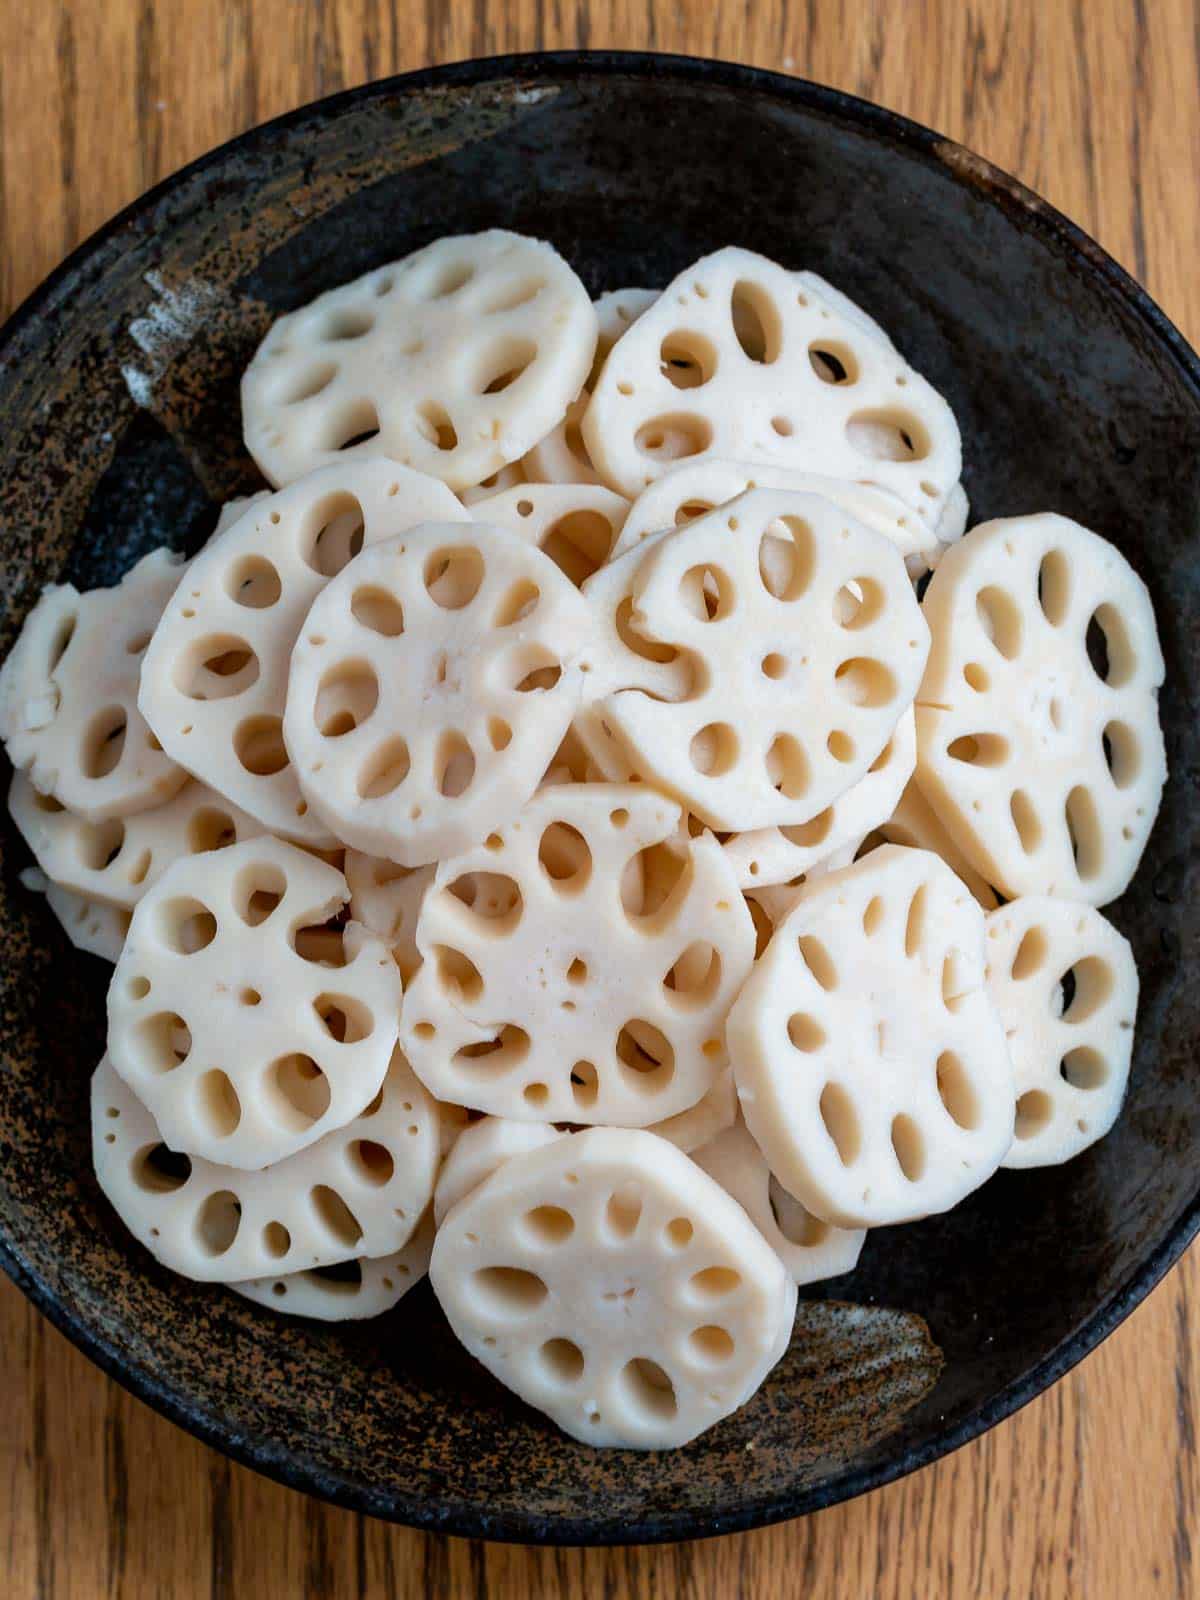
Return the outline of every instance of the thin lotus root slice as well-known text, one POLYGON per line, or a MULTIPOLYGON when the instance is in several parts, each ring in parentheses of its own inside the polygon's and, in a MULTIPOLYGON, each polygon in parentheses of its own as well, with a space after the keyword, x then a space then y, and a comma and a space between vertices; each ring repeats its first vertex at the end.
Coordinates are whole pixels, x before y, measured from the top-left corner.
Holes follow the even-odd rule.
POLYGON ((578 588, 608 561, 629 510, 629 502, 599 484, 529 483, 491 496, 480 519, 507 529, 544 552, 578 588))
POLYGON ((205 547, 212 544, 237 523, 253 508, 270 497, 272 491, 264 489, 247 496, 238 497, 226 502, 221 506, 215 526, 206 543, 205 547))
POLYGON ((495 1377, 577 1439, 592 1445, 653 1449, 683 1445, 751 1398, 788 1346, 795 1312, 796 1286, 739 1205, 675 1146, 644 1131, 592 1128, 506 1162, 450 1213, 436 1238, 430 1269, 432 1287, 457 1337, 495 1377))
POLYGON ((405 1247, 430 1202, 439 1155, 439 1113, 396 1050, 378 1094, 359 1115, 307 1148, 262 1170, 252 1172, 219 1165, 197 1155, 177 1153, 151 1115, 105 1056, 92 1080, 92 1155, 100 1186, 131 1233, 163 1264, 186 1277, 205 1282, 234 1282, 303 1271, 361 1257, 385 1257, 405 1247))
POLYGON ((739 1119, 693 1155, 695 1162, 739 1203, 778 1256, 798 1287, 845 1274, 855 1268, 867 1233, 862 1229, 840 1229, 815 1217, 777 1182, 744 1122, 739 1119))
POLYGON ((146 651, 139 704, 162 743, 186 767, 268 828, 299 843, 329 846, 338 842, 308 810, 283 742, 282 727, 290 655, 313 600, 358 550, 433 518, 468 521, 469 515, 442 483, 383 460, 335 466, 253 504, 243 518, 195 558, 146 651))
MULTIPOLYGON (((661 664, 666 672, 691 662, 691 687, 672 704, 645 691, 646 675, 639 664, 630 688, 611 693, 597 705, 604 722, 632 753, 638 772, 681 800, 708 826, 739 830, 803 824, 816 817, 868 773, 913 698, 928 651, 928 634, 897 549, 820 496, 757 489, 647 546, 634 574, 629 622, 642 638, 679 651, 679 660, 661 664)), ((588 680, 606 688, 603 669, 588 680)))
POLYGON ((724 1130, 732 1126, 737 1116, 737 1099, 732 1070, 728 1065, 720 1072, 707 1092, 696 1104, 683 1111, 650 1126, 647 1130, 669 1141, 685 1154, 689 1154, 708 1144, 724 1130))
POLYGON ((475 850, 442 864, 421 909, 416 938, 425 962, 405 997, 401 1032, 414 1069, 436 1096, 520 1120, 647 1126, 697 1104, 727 1062, 721 1025, 751 966, 754 942, 749 912, 714 839, 667 850, 680 822, 679 807, 642 785, 579 784, 542 789, 513 822, 475 850))
POLYGON ((987 985, 1006 1031, 1016 1084, 1016 1137, 1003 1165, 1018 1168, 1059 1164, 1072 1158, 1109 1132, 1120 1110, 1129 1075, 1139 985, 1135 962, 1129 944, 1095 908, 1041 896, 1024 896, 987 916, 987 985))
POLYGON ((88 821, 103 821, 160 805, 182 786, 188 774, 165 752, 139 712, 137 701, 142 655, 183 571, 178 555, 158 549, 140 560, 115 587, 79 593, 71 584, 47 588, 26 619, 18 639, 0 671, 0 734, 14 767, 28 770, 32 785, 88 821))
POLYGON ((919 559, 923 567, 938 549, 936 537, 919 515, 901 499, 885 490, 809 472, 709 458, 683 462, 644 489, 633 503, 613 551, 614 558, 637 546, 654 533, 685 525, 755 487, 817 493, 837 504, 864 525, 888 538, 906 559, 919 559))
POLYGON ((982 524, 947 550, 922 602, 934 641, 917 702, 918 782, 941 822, 974 868, 1007 898, 1038 892, 1101 906, 1121 894, 1132 878, 1154 822, 1167 770, 1157 700, 1165 670, 1148 591, 1119 552, 1099 536, 1062 516, 1043 514, 982 524))
POLYGON ((680 275, 619 342, 604 365, 581 427, 592 462, 607 484, 632 498, 679 460, 715 457, 812 471, 889 488, 931 524, 940 516, 942 501, 961 476, 959 428, 947 403, 896 352, 864 332, 861 324, 798 287, 793 274, 750 251, 729 247, 703 259, 680 275))
POLYGON ((397 1030, 402 980, 385 944, 354 923, 341 934, 325 925, 345 906, 350 894, 341 872, 269 836, 176 862, 138 904, 108 995, 109 1051, 114 1067, 145 1103, 171 1147, 245 1169, 259 1169, 303 1149, 360 1113, 383 1081, 397 1030), (300 938, 310 928, 322 935, 314 948, 300 938))
POLYGON ((912 778, 906 786, 891 815, 875 831, 877 835, 872 848, 881 841, 930 851, 940 856, 967 887, 985 911, 993 910, 998 903, 995 891, 968 862, 942 825, 932 807, 912 778))
POLYGON ((47 903, 74 946, 114 965, 119 958, 130 923, 130 913, 105 903, 88 899, 49 881, 44 888, 47 903))
POLYGON ((349 1261, 283 1275, 242 1281, 228 1285, 236 1294, 272 1311, 324 1322, 358 1321, 376 1317, 393 1309, 408 1292, 427 1276, 435 1232, 432 1215, 428 1209, 414 1234, 403 1248, 381 1258, 359 1257, 349 1261))
POLYGON ((526 482, 524 472, 520 463, 511 463, 483 480, 478 484, 459 491, 459 497, 464 506, 471 507, 503 491, 526 482))
POLYGON ((1013 1134, 1013 1077, 1002 1024, 984 987, 984 914, 943 862, 927 852, 886 845, 858 863, 811 884, 777 930, 728 1017, 727 1035, 744 1119, 778 1181, 815 1216, 845 1228, 905 1222, 948 1209, 991 1176, 1009 1149, 1013 1134))
POLYGON ((61 806, 52 796, 39 794, 25 774, 14 774, 8 801, 10 814, 43 871, 53 881, 76 894, 129 911, 174 861, 189 854, 198 854, 262 834, 262 826, 205 785, 191 780, 163 805, 127 817, 89 823, 61 806))
POLYGON ((325 589, 313 606, 292 657, 283 734, 311 808, 337 836, 355 848, 414 867, 469 848, 516 814, 538 785, 579 704, 583 680, 578 661, 591 625, 588 605, 550 559, 509 532, 489 525, 429 524, 386 544, 365 550, 325 589))
MULTIPOLYGON (((895 351, 894 342, 882 326, 844 292, 810 269, 795 272, 796 283, 809 299, 819 301, 818 310, 822 306, 828 310, 834 311, 856 325, 864 334, 889 350, 895 351)), ((829 356, 818 352, 814 359, 830 367, 829 356)))
POLYGON ((906 784, 910 781, 916 760, 914 716, 910 707, 905 711, 886 745, 864 777, 813 819, 805 824, 733 833, 722 845, 742 888, 789 883, 833 855, 857 844, 892 815, 906 784))
MULTIPOLYGON (((789 882, 746 889, 745 894, 753 915, 755 906, 759 908, 772 933, 799 901, 806 885, 850 865, 858 858, 863 841, 855 840, 835 851, 789 882)), ((762 922, 760 917, 755 917, 756 930, 761 930, 762 922)), ((766 942, 759 931, 759 937, 764 949, 766 942)), ((762 954, 762 948, 756 948, 756 958, 762 954)))
POLYGON ((507 1160, 541 1147, 567 1135, 550 1124, 521 1122, 499 1117, 486 1116, 463 1130, 443 1163, 434 1191, 433 1210, 436 1225, 440 1228, 453 1207, 472 1192, 507 1160))
POLYGON ((658 291, 636 289, 608 291, 595 302, 598 321, 598 336, 591 371, 580 393, 567 409, 565 419, 527 454, 522 463, 528 482, 599 484, 601 480, 591 463, 581 432, 581 422, 605 359, 617 340, 658 297, 658 291))
POLYGON ((470 487, 522 456, 558 423, 589 373, 597 337, 597 315, 578 277, 550 245, 499 229, 478 234, 447 237, 319 297, 305 308, 277 320, 243 376, 242 401, 246 445, 269 481, 281 485, 351 453, 356 458, 386 456, 461 488, 470 487))
POLYGON ((409 868, 351 849, 346 851, 344 870, 350 893, 350 916, 389 945, 406 988, 420 965, 421 959, 415 940, 417 920, 424 895, 432 883, 436 869, 432 864, 417 868, 409 868))

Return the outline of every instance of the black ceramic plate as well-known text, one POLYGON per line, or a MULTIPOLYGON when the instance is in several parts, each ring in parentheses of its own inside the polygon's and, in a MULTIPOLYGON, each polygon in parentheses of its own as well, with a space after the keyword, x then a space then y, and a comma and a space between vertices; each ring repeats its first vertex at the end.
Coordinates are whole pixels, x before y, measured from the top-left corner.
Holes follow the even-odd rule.
POLYGON ((724 65, 659 57, 563 55, 462 64, 352 91, 242 136, 151 192, 78 251, 12 319, 0 344, 0 648, 6 649, 43 582, 108 583, 158 542, 193 549, 212 526, 218 501, 257 482, 239 441, 238 376, 274 315, 441 234, 502 226, 551 238, 592 288, 663 283, 698 254, 733 241, 829 276, 877 316, 956 408, 966 444, 966 484, 976 518, 1047 508, 1074 515, 1118 543, 1152 587, 1168 665, 1163 707, 1172 778, 1138 881, 1112 915, 1136 946, 1143 989, 1131 1090, 1118 1129, 1096 1149, 1057 1171, 1003 1174, 947 1218, 870 1235, 856 1274, 805 1300, 790 1353, 752 1404, 685 1450, 655 1456, 587 1452, 509 1398, 458 1351, 425 1286, 382 1322, 338 1330, 273 1318, 226 1293, 173 1279, 125 1236, 90 1177, 85 1086, 102 1046, 105 967, 72 952, 39 901, 16 882, 25 852, 6 829, 0 889, 0 1261, 53 1322, 137 1394, 220 1449, 290 1484, 375 1514, 454 1533, 561 1542, 659 1540, 734 1530, 801 1513, 883 1483, 961 1444, 1039 1392, 1108 1334, 1176 1258, 1197 1228, 1200 997, 1185 977, 1197 954, 1200 839, 1196 508, 1200 503, 1200 366, 1168 321, 1099 248, 1028 192, 956 146, 874 107, 808 84, 724 65))

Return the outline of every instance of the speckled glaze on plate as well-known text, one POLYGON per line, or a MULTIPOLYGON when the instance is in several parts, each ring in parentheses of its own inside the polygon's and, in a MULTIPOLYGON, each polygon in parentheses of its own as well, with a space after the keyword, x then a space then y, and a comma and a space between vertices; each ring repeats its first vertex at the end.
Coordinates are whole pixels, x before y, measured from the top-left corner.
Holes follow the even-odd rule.
POLYGON ((1137 948, 1143 992, 1129 1102, 1114 1134, 1066 1168, 1000 1175, 949 1217, 870 1235, 855 1274, 803 1299, 792 1350, 751 1405, 683 1451, 648 1455, 588 1452, 503 1393, 457 1349, 425 1285, 379 1322, 340 1328, 276 1319, 231 1295, 171 1278, 125 1236, 90 1176, 86 1083, 102 1047, 106 967, 71 950, 42 903, 16 881, 26 855, 6 820, 0 883, 0 1263, 61 1330, 143 1399, 228 1454, 294 1486, 374 1514, 457 1534, 564 1543, 666 1540, 731 1531, 799 1514, 877 1486, 954 1448, 1030 1399, 1080 1359, 1135 1306, 1198 1228, 1200 992, 1188 980, 1198 942, 1200 598, 1200 365, 1158 309, 1097 246, 1025 189, 959 147, 880 109, 807 83, 717 63, 663 57, 585 54, 498 59, 417 73, 325 100, 239 138, 156 188, 74 253, 0 334, 0 651, 46 581, 110 582, 155 543, 193 550, 213 524, 217 502, 259 483, 239 441, 238 376, 274 314, 444 233, 505 226, 551 238, 593 289, 663 282, 698 254, 733 241, 826 275, 861 301, 954 405, 966 440, 966 483, 976 518, 1046 508, 1074 515, 1117 542, 1152 587, 1168 668, 1163 707, 1172 777, 1146 860, 1113 917, 1137 948))

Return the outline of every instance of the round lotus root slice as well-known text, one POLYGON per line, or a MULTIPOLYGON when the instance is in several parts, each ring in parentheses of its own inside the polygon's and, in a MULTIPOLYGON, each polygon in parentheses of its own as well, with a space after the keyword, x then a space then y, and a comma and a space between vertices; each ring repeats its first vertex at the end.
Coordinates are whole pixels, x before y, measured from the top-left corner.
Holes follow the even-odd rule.
POLYGON ((381 1258, 361 1257, 329 1266, 228 1284, 235 1293, 273 1311, 325 1322, 359 1321, 379 1316, 393 1309, 408 1292, 427 1276, 435 1231, 431 1212, 427 1210, 410 1241, 399 1250, 381 1258))
POLYGON ((941 857, 968 888, 985 911, 993 910, 998 903, 995 891, 968 862, 942 825, 932 807, 921 792, 914 777, 907 784, 892 813, 874 832, 873 839, 867 841, 873 849, 880 841, 927 850, 941 857))
POLYGON ((814 473, 710 458, 682 462, 642 491, 631 507, 612 554, 616 558, 657 532, 683 526, 754 488, 782 489, 819 494, 835 503, 865 525, 889 539, 905 558, 926 566, 938 550, 937 538, 922 518, 903 501, 887 491, 814 473))
POLYGON ((915 766, 915 720, 910 707, 903 713, 889 741, 863 777, 816 817, 804 824, 734 833, 724 841, 723 848, 743 889, 792 882, 797 876, 808 873, 829 856, 856 845, 872 830, 891 816, 915 766))
POLYGON ((350 893, 350 916, 389 945, 406 988, 420 965, 421 957, 416 945, 416 926, 421 904, 437 870, 433 864, 417 868, 409 868, 350 849, 345 852, 344 870, 350 893))
POLYGON ((166 610, 145 655, 139 705, 164 747, 192 772, 274 832, 306 845, 331 846, 338 842, 310 811, 289 761, 282 730, 290 657, 315 596, 358 550, 431 519, 468 521, 470 516, 441 482, 382 460, 326 468, 292 487, 253 503, 242 518, 195 558, 181 587, 166 610))
POLYGON ((378 1094, 359 1115, 300 1152, 257 1172, 223 1166, 176 1149, 106 1056, 92 1079, 92 1154, 99 1184, 126 1227, 165 1266, 196 1281, 231 1282, 288 1274, 359 1258, 390 1256, 408 1243, 429 1204, 440 1153, 439 1112, 396 1051, 378 1094))
POLYGON ((470 848, 515 815, 540 782, 579 704, 583 680, 578 663, 591 624, 587 603, 548 557, 500 527, 436 523, 362 552, 317 598, 293 653, 283 734, 312 810, 347 845, 412 867, 470 848))
POLYGON ((682 1152, 648 1132, 595 1127, 508 1161, 452 1210, 436 1237, 430 1269, 432 1287, 457 1337, 496 1378, 574 1437, 592 1445, 653 1449, 683 1445, 749 1400, 787 1348, 795 1315, 796 1286, 740 1206, 682 1152))
POLYGON ((1016 1137, 1003 1165, 1018 1168, 1060 1164, 1080 1153, 1109 1132, 1121 1108, 1129 1075, 1139 986, 1135 961, 1129 944, 1095 908, 1042 896, 1023 896, 987 916, 987 987, 1006 1031, 1016 1085, 1016 1137))
POLYGON ((119 957, 130 923, 130 912, 102 902, 90 900, 50 881, 44 888, 47 903, 74 946, 87 953, 95 955, 113 965, 119 957))
POLYGON ((414 1069, 437 1097, 517 1120, 648 1126, 697 1104, 726 1065, 723 1020, 753 961, 754 936, 749 912, 715 840, 705 837, 678 847, 679 808, 644 785, 579 784, 542 789, 514 820, 472 851, 442 863, 421 908, 416 940, 424 961, 405 998, 401 1034, 414 1069))
POLYGON ((1008 1151, 1013 1135, 1013 1076, 1002 1024, 984 986, 984 914, 943 861, 926 852, 885 845, 858 863, 812 883, 779 926, 729 1015, 727 1033, 743 1116, 777 1181, 816 1217, 845 1228, 905 1222, 948 1209, 992 1175, 1008 1151))
POLYGON ((598 321, 598 336, 591 371, 580 393, 567 409, 565 419, 527 454, 522 464, 528 482, 599 484, 601 480, 593 467, 582 437, 580 425, 604 361, 615 343, 659 295, 657 291, 637 289, 607 291, 595 303, 598 321))
POLYGON ((459 491, 459 497, 464 506, 471 507, 507 489, 526 482, 524 472, 520 463, 511 463, 484 479, 478 484, 459 491))
POLYGON ((713 457, 772 465, 876 484, 895 493, 931 524, 940 516, 942 502, 961 475, 961 443, 957 423, 946 401, 892 349, 864 331, 861 323, 798 287, 793 274, 751 251, 729 247, 704 258, 682 273, 614 347, 600 375, 581 427, 592 462, 606 483, 631 498, 680 460, 713 457))
POLYGON ((922 602, 934 641, 917 702, 918 784, 970 864, 1007 898, 1038 892, 1101 906, 1120 895, 1133 877, 1157 813, 1167 769, 1157 701, 1165 669, 1148 590, 1114 546, 1068 518, 1045 514, 983 523, 947 550, 922 602))
POLYGON ((462 1130, 443 1164, 434 1190, 433 1213, 436 1225, 440 1228, 450 1210, 509 1159, 539 1148, 567 1135, 549 1124, 525 1122, 491 1116, 486 1116, 462 1130))
POLYGON ((507 529, 545 553, 578 588, 606 562, 619 536, 630 505, 624 498, 597 484, 552 483, 531 483, 506 490, 490 497, 480 519, 507 529))
POLYGON ((863 1229, 839 1229, 815 1217, 776 1180, 744 1122, 739 1119, 692 1155, 696 1163, 741 1205, 799 1287, 851 1272, 857 1264, 866 1235, 863 1229))
POLYGON ((143 652, 183 572, 180 556, 158 549, 140 560, 115 587, 79 593, 71 584, 47 588, 30 614, 0 672, 0 734, 14 767, 27 770, 33 787, 87 820, 99 822, 160 805, 182 786, 188 774, 165 752, 139 712, 137 698, 143 652))
POLYGON ((15 774, 8 797, 10 815, 44 872, 52 880, 77 895, 130 910, 174 860, 186 855, 198 854, 262 834, 262 826, 205 785, 191 779, 165 804, 127 817, 89 823, 60 805, 52 796, 39 794, 25 774, 15 774))
POLYGON ((341 932, 327 926, 350 896, 343 874, 296 848, 268 836, 176 862, 138 904, 108 995, 109 1051, 114 1067, 144 1102, 171 1147, 245 1169, 259 1169, 306 1147, 358 1114, 380 1088, 396 1038, 402 982, 385 944, 354 923, 341 932), (309 928, 327 936, 314 950, 300 939, 309 928))
MULTIPOLYGON (((633 576, 631 622, 643 639, 677 650, 692 669, 684 697, 668 704, 637 685, 610 693, 596 706, 606 724, 630 751, 639 774, 675 796, 711 828, 741 830, 808 823, 864 777, 887 744, 919 683, 930 640, 898 550, 829 501, 814 495, 757 489, 647 546, 633 576)), ((603 671, 588 678, 607 687, 603 671)))
POLYGON ((596 345, 597 315, 578 277, 550 245, 498 229, 480 234, 447 237, 321 296, 306 307, 276 321, 242 378, 242 404, 246 445, 269 481, 281 485, 350 454, 360 458, 386 456, 459 488, 472 486, 520 457, 557 425, 588 375, 596 345))

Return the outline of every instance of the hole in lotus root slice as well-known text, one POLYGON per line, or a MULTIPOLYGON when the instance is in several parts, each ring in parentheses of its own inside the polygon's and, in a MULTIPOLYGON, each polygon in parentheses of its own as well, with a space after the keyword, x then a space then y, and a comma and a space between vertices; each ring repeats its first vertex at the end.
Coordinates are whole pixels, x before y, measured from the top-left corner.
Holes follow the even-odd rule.
POLYGON ((646 454, 646 437, 687 403, 687 422, 703 446, 699 459, 754 462, 770 468, 816 471, 849 481, 867 478, 901 497, 918 517, 934 520, 961 474, 961 441, 950 408, 889 344, 867 329, 857 307, 797 293, 794 275, 762 256, 733 247, 705 257, 683 272, 627 332, 606 359, 582 422, 583 438, 594 466, 613 487, 630 496, 662 475, 673 456, 646 454))
POLYGON ((786 1345, 795 1303, 795 1285, 739 1205, 681 1152, 647 1132, 596 1128, 514 1154, 443 1216, 430 1266, 431 1284, 457 1336, 494 1374, 574 1436, 595 1443, 660 1449, 694 1437, 729 1411, 763 1379, 786 1345), (596 1254, 596 1267, 583 1293, 569 1290, 581 1247, 596 1254))
POLYGON ((984 915, 945 863, 928 852, 884 844, 857 862, 809 882, 757 964, 728 1017, 726 1033, 747 1126, 780 1184, 807 1210, 845 1228, 860 1228, 943 1210, 985 1181, 1000 1163, 1011 1141, 1015 1098, 1005 1030, 983 984, 984 915), (854 983, 828 981, 833 974, 854 974, 854 983))
POLYGON ((275 324, 244 374, 242 399, 247 442, 264 473, 274 482, 290 482, 331 460, 338 449, 386 457, 443 478, 453 489, 478 484, 556 426, 587 379, 597 332, 597 316, 578 278, 549 245, 499 230, 437 241, 385 269, 336 289, 275 324), (314 357, 338 357, 339 371, 299 404, 282 405, 279 396, 314 388, 310 378, 324 376, 314 357), (429 292, 442 282, 452 285, 444 294, 429 292), (351 330, 343 339, 331 336, 341 326, 351 330))
POLYGON ((140 900, 114 977, 109 1009, 109 1044, 114 1064, 145 1103, 169 1145, 224 1164, 255 1169, 297 1153, 331 1127, 345 1122, 376 1092, 385 1074, 399 1010, 401 980, 386 945, 358 925, 342 932, 327 921, 349 898, 341 873, 293 846, 261 837, 206 855, 181 858, 140 900), (301 941, 315 935, 328 941, 319 951, 302 950, 301 941))

